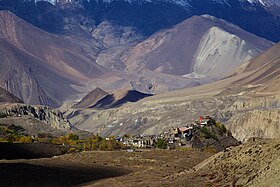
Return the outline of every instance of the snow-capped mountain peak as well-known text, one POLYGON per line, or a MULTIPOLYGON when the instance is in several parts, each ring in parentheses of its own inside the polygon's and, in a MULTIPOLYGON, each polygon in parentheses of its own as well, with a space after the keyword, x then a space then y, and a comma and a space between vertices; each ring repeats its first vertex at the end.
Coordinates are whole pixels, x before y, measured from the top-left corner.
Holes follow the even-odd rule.
POLYGON ((39 1, 46 1, 54 5, 56 4, 58 0, 35 0, 35 4, 36 3, 39 1))
MULTIPOLYGON (((133 3, 141 3, 145 2, 150 3, 159 3, 159 2, 176 4, 177 5, 187 8, 189 8, 192 1, 193 0, 123 0, 124 2, 133 3)), ((256 4, 264 6, 269 6, 273 5, 278 4, 280 5, 280 0, 238 0, 241 2, 248 2, 251 4, 256 5, 256 4)), ((46 1, 54 5, 55 5, 60 2, 63 1, 63 3, 70 3, 76 0, 35 0, 35 2, 42 1, 46 1)), ((232 0, 207 0, 210 2, 222 4, 228 5, 229 7, 232 0)), ((101 0, 105 3, 111 3, 115 1, 117 0, 101 0)), ((100 0, 86 0, 89 1, 93 1, 100 2, 100 0)))

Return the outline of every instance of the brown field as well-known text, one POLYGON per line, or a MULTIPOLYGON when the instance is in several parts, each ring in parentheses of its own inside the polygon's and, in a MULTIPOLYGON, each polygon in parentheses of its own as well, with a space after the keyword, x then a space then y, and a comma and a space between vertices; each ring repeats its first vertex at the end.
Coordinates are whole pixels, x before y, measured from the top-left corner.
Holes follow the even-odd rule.
POLYGON ((186 186, 186 181, 189 182, 189 186, 200 186, 201 178, 200 176, 186 177, 185 173, 199 163, 212 155, 211 153, 189 150, 179 151, 155 150, 129 153, 125 151, 102 152, 100 151, 76 153, 52 157, 52 158, 27 159, 5 160, 0 160, 0 186, 50 186, 54 187, 59 186, 186 186), (180 174, 184 174, 184 182, 180 181, 180 174), (194 184, 192 181, 196 181, 194 184))

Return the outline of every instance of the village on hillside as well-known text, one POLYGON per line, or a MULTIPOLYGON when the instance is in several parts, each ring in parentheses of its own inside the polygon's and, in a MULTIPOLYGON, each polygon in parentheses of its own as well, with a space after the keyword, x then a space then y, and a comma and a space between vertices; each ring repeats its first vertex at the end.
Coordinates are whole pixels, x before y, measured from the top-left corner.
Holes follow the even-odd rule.
POLYGON ((188 147, 192 147, 191 139, 192 139, 194 133, 202 129, 206 129, 216 124, 216 122, 213 118, 209 116, 204 116, 206 117, 201 116, 199 120, 195 121, 194 123, 188 124, 182 127, 175 127, 158 135, 138 135, 132 136, 126 135, 121 137, 117 137, 116 140, 123 144, 124 147, 131 148, 131 147, 136 148, 150 149, 157 148, 163 148, 174 149, 177 147, 182 147, 180 146, 188 147))

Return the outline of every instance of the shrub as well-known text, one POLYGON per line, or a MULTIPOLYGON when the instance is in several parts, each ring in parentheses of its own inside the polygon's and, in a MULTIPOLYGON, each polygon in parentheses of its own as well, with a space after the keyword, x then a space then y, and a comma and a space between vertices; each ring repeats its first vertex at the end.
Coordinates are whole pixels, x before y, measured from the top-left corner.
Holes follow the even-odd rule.
POLYGON ((166 149, 167 148, 167 144, 168 144, 166 140, 161 138, 159 139, 155 142, 155 144, 156 148, 161 149, 166 149))
POLYGON ((223 133, 227 133, 228 131, 224 125, 225 124, 217 123, 216 122, 216 127, 220 129, 219 130, 223 133))
POLYGON ((13 124, 9 126, 8 129, 16 133, 19 133, 25 131, 25 129, 23 127, 16 125, 13 124))
POLYGON ((16 141, 19 143, 32 143, 33 141, 32 137, 28 136, 22 136, 16 141))
POLYGON ((125 134, 124 133, 123 138, 130 138, 131 136, 127 134, 125 134))
POLYGON ((4 138, 0 138, 0 142, 6 142, 8 141, 4 138))
POLYGON ((178 148, 177 149, 177 150, 182 151, 189 151, 193 150, 192 147, 180 147, 178 148))
POLYGON ((212 138, 213 139, 218 140, 218 139, 215 134, 212 133, 209 128, 208 128, 204 126, 204 127, 201 128, 201 132, 205 135, 205 138, 208 139, 212 138))
POLYGON ((25 143, 25 136, 24 138, 23 136, 19 138, 18 143, 25 143))
POLYGON ((36 135, 38 136, 36 137, 41 138, 53 138, 53 136, 49 133, 40 133, 36 135))
POLYGON ((77 152, 76 151, 76 149, 72 147, 69 149, 70 154, 71 153, 77 152))
POLYGON ((1 111, 0 116, 0 118, 4 118, 8 116, 6 113, 2 113, 1 111))
POLYGON ((218 151, 213 147, 207 147, 203 150, 205 151, 212 154, 216 154, 218 151))
POLYGON ((103 142, 99 145, 99 149, 105 151, 103 150, 107 150, 107 145, 106 141, 101 141, 103 142))
POLYGON ((76 141, 79 140, 79 136, 75 134, 71 133, 67 135, 67 139, 70 140, 76 141))
POLYGON ((213 118, 211 118, 208 123, 208 124, 215 125, 216 125, 216 120, 213 118))
POLYGON ((11 135, 6 136, 8 137, 6 138, 7 142, 12 143, 15 141, 15 137, 14 136, 10 134, 11 135))

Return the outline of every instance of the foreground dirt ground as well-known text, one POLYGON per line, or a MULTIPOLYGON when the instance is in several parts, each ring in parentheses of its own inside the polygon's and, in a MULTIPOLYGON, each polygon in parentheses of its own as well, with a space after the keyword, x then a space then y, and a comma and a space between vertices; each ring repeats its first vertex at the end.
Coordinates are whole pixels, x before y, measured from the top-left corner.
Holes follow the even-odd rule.
POLYGON ((42 187, 46 186, 50 187, 71 186, 92 186, 117 187, 121 186, 130 187, 166 186, 175 187, 179 186, 194 187, 232 187, 236 186, 261 187, 280 187, 280 140, 276 139, 272 140, 266 139, 253 139, 245 144, 236 147, 232 147, 216 154, 204 151, 188 150, 181 151, 177 150, 152 150, 150 151, 144 150, 140 152, 115 151, 110 152, 100 151, 75 153, 48 158, 32 159, 0 160, 0 186, 15 186, 42 187))
MULTIPOLYGON (((213 154, 209 153, 191 150, 185 151, 152 150, 152 151, 133 152, 131 153, 124 151, 103 152, 99 151, 91 152, 86 152, 57 156, 50 158, 46 158, 26 160, 0 160, 0 186, 53 186, 51 187, 59 186, 177 186, 184 185, 186 181, 181 184, 176 182, 181 173, 184 173, 213 154)), ((199 184, 194 185, 199 187, 199 184)))

